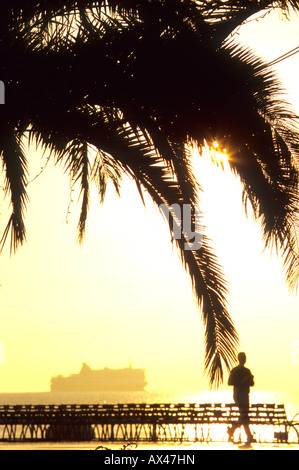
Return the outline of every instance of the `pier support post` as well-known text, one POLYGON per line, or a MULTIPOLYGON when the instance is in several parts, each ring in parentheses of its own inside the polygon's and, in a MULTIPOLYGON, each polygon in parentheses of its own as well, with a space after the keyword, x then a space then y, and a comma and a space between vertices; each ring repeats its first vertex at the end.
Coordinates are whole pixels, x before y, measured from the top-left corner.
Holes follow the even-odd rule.
POLYGON ((153 423, 152 434, 152 440, 155 442, 157 442, 157 423, 153 423))

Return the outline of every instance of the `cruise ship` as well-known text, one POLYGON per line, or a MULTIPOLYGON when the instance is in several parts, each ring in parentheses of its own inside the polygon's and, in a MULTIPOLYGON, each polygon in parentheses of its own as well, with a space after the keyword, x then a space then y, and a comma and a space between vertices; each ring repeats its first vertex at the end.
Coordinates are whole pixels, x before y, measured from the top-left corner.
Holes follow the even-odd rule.
POLYGON ((120 391, 143 391, 147 383, 145 380, 145 373, 143 369, 135 369, 131 367, 120 369, 110 369, 106 367, 100 370, 93 370, 84 362, 81 369, 78 374, 73 374, 66 376, 59 375, 51 378, 50 388, 52 392, 60 392, 65 391, 69 392, 73 391, 78 392, 120 391))

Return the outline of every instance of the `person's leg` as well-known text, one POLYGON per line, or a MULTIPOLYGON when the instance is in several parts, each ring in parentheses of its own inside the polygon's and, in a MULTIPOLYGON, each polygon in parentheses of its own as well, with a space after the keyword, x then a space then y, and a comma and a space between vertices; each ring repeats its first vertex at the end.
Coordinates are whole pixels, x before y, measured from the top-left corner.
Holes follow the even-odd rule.
POLYGON ((243 425, 247 439, 247 442, 253 442, 254 439, 250 429, 249 424, 245 424, 243 425))
POLYGON ((227 432, 229 437, 229 441, 233 441, 234 439, 234 434, 236 430, 239 426, 236 424, 233 425, 227 429, 227 432))
POLYGON ((241 418, 241 414, 237 422, 233 423, 227 430, 228 435, 229 437, 229 441, 234 441, 234 434, 236 430, 240 428, 241 430, 242 423, 241 418))
POLYGON ((249 405, 242 405, 242 407, 240 407, 240 411, 241 415, 240 414, 240 419, 244 428, 247 439, 247 442, 253 442, 254 439, 250 429, 249 422, 250 424, 249 411, 249 405))

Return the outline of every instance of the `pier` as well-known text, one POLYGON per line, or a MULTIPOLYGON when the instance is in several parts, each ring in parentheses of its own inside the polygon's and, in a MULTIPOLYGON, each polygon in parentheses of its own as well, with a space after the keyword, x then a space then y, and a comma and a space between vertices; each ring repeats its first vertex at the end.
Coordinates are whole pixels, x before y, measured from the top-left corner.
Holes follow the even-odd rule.
MULTIPOLYGON (((240 419, 240 409, 234 404, 159 404, 146 404, 44 405, 0 405, 0 441, 18 442, 29 441, 81 441, 110 442, 199 442, 228 441, 227 427, 240 419)), ((299 443, 299 422, 288 421, 284 405, 270 404, 252 404, 249 410, 250 425, 257 442, 268 443, 299 443)), ((242 432, 239 437, 242 441, 242 432)))

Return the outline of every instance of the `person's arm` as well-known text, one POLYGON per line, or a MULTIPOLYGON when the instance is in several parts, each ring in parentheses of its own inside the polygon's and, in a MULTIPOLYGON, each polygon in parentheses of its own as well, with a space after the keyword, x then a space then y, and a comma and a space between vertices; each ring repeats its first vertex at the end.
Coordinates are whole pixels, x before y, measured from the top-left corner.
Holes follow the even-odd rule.
POLYGON ((247 385, 249 386, 254 386, 254 377, 249 369, 247 369, 246 374, 244 377, 243 383, 249 384, 247 385))
POLYGON ((234 384, 234 375, 233 370, 232 370, 229 376, 228 383, 229 386, 233 386, 234 384))

